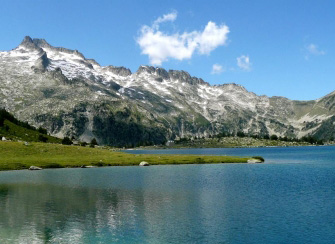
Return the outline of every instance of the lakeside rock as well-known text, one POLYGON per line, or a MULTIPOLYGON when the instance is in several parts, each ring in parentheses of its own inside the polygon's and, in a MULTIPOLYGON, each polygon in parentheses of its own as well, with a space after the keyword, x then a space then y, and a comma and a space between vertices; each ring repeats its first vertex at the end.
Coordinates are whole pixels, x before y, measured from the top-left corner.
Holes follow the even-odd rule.
POLYGON ((259 159, 248 159, 248 161, 246 162, 251 163, 261 163, 263 162, 259 159))
POLYGON ((151 165, 147 162, 143 161, 138 165, 141 166, 149 166, 151 165))
POLYGON ((35 166, 31 166, 30 165, 29 170, 42 170, 42 168, 35 166))
POLYGON ((96 168, 97 166, 88 165, 86 166, 87 165, 83 165, 79 167, 82 168, 96 168))

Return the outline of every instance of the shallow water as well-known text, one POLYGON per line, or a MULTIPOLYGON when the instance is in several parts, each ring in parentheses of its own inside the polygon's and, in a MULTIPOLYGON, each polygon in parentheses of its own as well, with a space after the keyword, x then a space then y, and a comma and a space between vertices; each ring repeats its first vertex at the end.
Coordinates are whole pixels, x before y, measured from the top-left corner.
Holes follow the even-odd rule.
POLYGON ((186 153, 218 155, 259 155, 265 157, 266 164, 229 164, 156 166, 144 167, 114 167, 83 169, 59 169, 36 171, 16 171, 0 172, 0 243, 109 243, 113 242, 128 243, 335 243, 335 147, 322 147, 219 149, 196 149, 149 151, 131 151, 131 153, 186 153))

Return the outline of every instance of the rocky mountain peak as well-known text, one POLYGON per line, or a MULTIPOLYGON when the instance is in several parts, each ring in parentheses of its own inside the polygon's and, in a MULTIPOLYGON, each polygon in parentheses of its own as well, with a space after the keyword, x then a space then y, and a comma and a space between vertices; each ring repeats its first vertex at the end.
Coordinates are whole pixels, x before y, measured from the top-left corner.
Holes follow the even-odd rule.
POLYGON ((128 76, 129 76, 133 73, 130 71, 131 70, 122 66, 116 67, 118 66, 107 66, 105 67, 104 68, 104 69, 117 75, 125 77, 128 76))
POLYGON ((61 52, 69 54, 73 54, 77 56, 82 59, 86 60, 86 59, 82 53, 81 53, 77 50, 73 50, 61 47, 54 47, 48 44, 48 46, 46 45, 42 48, 47 48, 52 51, 55 52, 61 52))
POLYGON ((31 37, 29 36, 25 36, 20 45, 29 45, 33 44, 33 41, 31 37))
POLYGON ((147 73, 151 74, 155 72, 156 68, 152 66, 142 65, 141 65, 136 72, 138 74, 147 73))
POLYGON ((86 59, 86 61, 93 65, 100 66, 100 65, 96 60, 92 59, 86 59))
POLYGON ((224 83, 226 84, 219 85, 217 86, 225 88, 238 90, 242 90, 246 91, 245 87, 241 85, 234 83, 224 83))
POLYGON ((29 36, 25 36, 23 40, 20 44, 19 47, 23 47, 29 49, 39 49, 39 47, 34 43, 32 38, 29 36))
POLYGON ((176 70, 169 70, 168 75, 169 73, 170 78, 174 80, 179 80, 182 82, 184 82, 193 85, 203 84, 204 85, 210 85, 202 79, 200 78, 195 77, 191 77, 191 76, 188 72, 181 70, 182 71, 176 70))
POLYGON ((165 69, 157 67, 149 66, 148 66, 143 65, 139 67, 136 73, 140 75, 140 74, 147 73, 153 75, 162 80, 164 79, 168 79, 170 78, 168 73, 165 69))
POLYGON ((161 68, 156 68, 156 71, 155 71, 157 75, 164 79, 168 79, 170 78, 168 73, 165 69, 161 68))
POLYGON ((151 66, 147 66, 141 65, 143 66, 140 66, 136 73, 136 74, 140 74, 147 73, 156 76, 157 79, 164 80, 170 79, 173 80, 177 80, 193 85, 201 84, 205 84, 207 85, 209 84, 201 79, 202 78, 193 77, 187 72, 186 71, 172 70, 167 71, 163 68, 155 67, 151 66))
POLYGON ((35 38, 32 39, 30 36, 26 36, 23 40, 19 46, 19 47, 23 47, 32 50, 37 50, 41 52, 42 55, 44 50, 45 52, 51 51, 56 53, 61 52, 69 54, 73 54, 77 56, 82 59, 86 60, 83 54, 81 53, 77 50, 73 50, 61 47, 55 47, 49 44, 45 39, 35 38))
POLYGON ((41 39, 35 38, 31 40, 33 41, 32 42, 37 46, 41 48, 50 48, 51 46, 45 39, 41 39))

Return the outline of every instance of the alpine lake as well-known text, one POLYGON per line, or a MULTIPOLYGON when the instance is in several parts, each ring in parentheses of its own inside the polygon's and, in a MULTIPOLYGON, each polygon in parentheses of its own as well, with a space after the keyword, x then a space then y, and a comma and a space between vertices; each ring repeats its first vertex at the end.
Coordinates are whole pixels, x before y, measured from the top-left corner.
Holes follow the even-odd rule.
POLYGON ((206 149, 149 150, 131 150, 127 153, 233 155, 242 156, 259 155, 265 157, 265 163, 257 164, 222 164, 168 165, 141 167, 134 166, 66 169, 47 169, 39 171, 31 171, 25 170, 0 172, 0 243, 256 243, 335 243, 335 146, 309 147, 206 149))

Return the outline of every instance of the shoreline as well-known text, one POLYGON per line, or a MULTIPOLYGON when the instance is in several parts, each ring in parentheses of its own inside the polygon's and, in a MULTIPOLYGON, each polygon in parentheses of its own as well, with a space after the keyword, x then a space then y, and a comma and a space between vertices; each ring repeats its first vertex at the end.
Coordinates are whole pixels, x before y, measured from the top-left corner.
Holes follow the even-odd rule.
MULTIPOLYGON (((116 165, 95 166, 89 165, 84 166, 86 167, 60 167, 42 168, 39 170, 30 170, 29 168, 19 169, 10 169, 6 170, 0 169, 0 175, 2 171, 3 172, 22 171, 36 171, 65 169, 95 169, 99 168, 99 169, 103 168, 122 167, 136 167, 145 168, 150 166, 141 166, 136 164, 124 165, 121 164, 119 165, 114 164, 116 165)), ((174 163, 168 164, 170 163, 164 164, 154 163, 150 164, 151 167, 158 166, 173 166, 192 165, 205 165, 224 164, 261 164, 265 162, 254 163, 242 162, 213 162, 211 163, 174 163)))
POLYGON ((113 149, 94 148, 75 146, 69 146, 58 144, 36 143, 30 143, 28 146, 21 142, 0 142, 0 171, 5 170, 16 170, 27 169, 32 166, 35 166, 43 169, 50 168, 77 168, 89 166, 103 167, 104 166, 137 166, 143 161, 153 165, 169 165, 192 164, 236 163, 248 163, 248 160, 254 159, 258 156, 223 156, 203 155, 181 154, 134 154, 111 150, 113 149))

